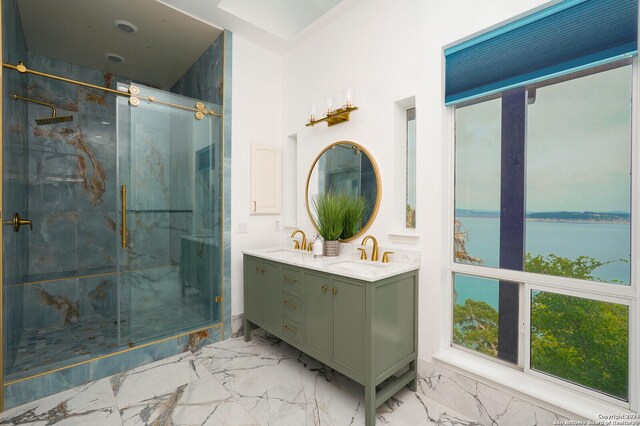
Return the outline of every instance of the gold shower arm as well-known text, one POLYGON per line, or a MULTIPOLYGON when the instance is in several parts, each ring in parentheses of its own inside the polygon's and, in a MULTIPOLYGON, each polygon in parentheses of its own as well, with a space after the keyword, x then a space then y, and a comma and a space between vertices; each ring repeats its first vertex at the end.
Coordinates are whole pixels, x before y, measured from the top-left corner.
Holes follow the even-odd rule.
POLYGON ((27 68, 22 61, 15 65, 7 63, 3 63, 3 67, 23 73, 27 73, 60 81, 81 86, 103 91, 109 93, 132 98, 130 101, 133 105, 138 105, 132 101, 135 99, 143 99, 150 102, 154 102, 195 112, 198 119, 202 119, 207 115, 222 117, 222 114, 210 110, 206 110, 201 102, 197 103, 195 108, 171 103, 157 99, 152 96, 148 97, 141 96, 136 93, 132 93, 113 89, 55 75, 42 72, 27 68))
POLYGON ((21 100, 49 107, 52 111, 52 116, 56 118, 56 108, 51 104, 36 100, 28 98, 15 94, 10 97, 12 97, 17 100, 21 100))

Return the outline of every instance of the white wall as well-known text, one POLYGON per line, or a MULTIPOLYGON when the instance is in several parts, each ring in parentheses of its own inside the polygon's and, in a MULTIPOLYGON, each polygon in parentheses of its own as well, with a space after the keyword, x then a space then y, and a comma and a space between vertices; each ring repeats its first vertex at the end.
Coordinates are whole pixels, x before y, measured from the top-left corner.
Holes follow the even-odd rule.
MULTIPOLYGON (((304 182, 309 165, 324 146, 339 140, 351 140, 361 144, 371 151, 378 164, 382 178, 382 201, 378 215, 369 232, 377 237, 381 245, 394 246, 388 234, 401 228, 396 200, 403 198, 397 193, 405 188, 395 185, 397 174, 402 172, 402 153, 393 148, 397 131, 394 116, 395 101, 415 96, 417 111, 417 216, 420 238, 416 245, 402 247, 422 251, 422 267, 420 271, 420 358, 430 360, 431 355, 440 349, 440 338, 449 331, 439 325, 445 309, 443 287, 447 284, 448 246, 448 187, 450 180, 448 145, 452 143, 449 131, 447 111, 443 105, 442 46, 457 40, 538 6, 544 2, 539 0, 494 0, 480 4, 473 0, 427 1, 422 0, 362 0, 333 22, 299 43, 283 57, 283 135, 298 134, 298 200, 304 200, 304 182), (308 128, 303 125, 308 119, 311 103, 321 104, 323 97, 329 94, 340 99, 342 87, 353 87, 356 91, 354 102, 361 109, 352 114, 351 122, 329 128, 323 125, 308 128)), ((313 229, 301 202, 298 202, 298 222, 307 233, 313 229)))
POLYGON ((282 129, 281 125, 282 109, 282 57, 244 40, 234 34, 232 53, 232 148, 231 245, 232 316, 243 312, 242 261, 242 250, 260 247, 272 246, 281 234, 275 231, 275 220, 281 221, 280 215, 250 216, 250 144, 282 145, 282 129), (238 222, 248 222, 248 234, 237 234, 238 222))

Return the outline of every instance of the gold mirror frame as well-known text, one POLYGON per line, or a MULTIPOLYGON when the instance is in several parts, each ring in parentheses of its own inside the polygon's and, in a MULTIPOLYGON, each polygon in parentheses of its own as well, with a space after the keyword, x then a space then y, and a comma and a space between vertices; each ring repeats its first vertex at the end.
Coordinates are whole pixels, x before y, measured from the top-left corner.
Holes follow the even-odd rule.
POLYGON ((363 235, 371 225, 377 215, 380 204, 381 196, 381 179, 379 170, 376 161, 369 151, 360 144, 350 141, 339 141, 329 145, 318 154, 311 165, 307 177, 305 189, 305 203, 308 215, 316 231, 318 231, 318 226, 314 219, 310 209, 309 196, 309 188, 310 178, 315 166, 324 153, 338 145, 347 145, 353 147, 366 155, 370 161, 372 165, 376 179, 376 184, 377 188, 375 204, 368 222, 359 230, 357 234, 350 238, 339 241, 344 242, 349 242, 363 235))

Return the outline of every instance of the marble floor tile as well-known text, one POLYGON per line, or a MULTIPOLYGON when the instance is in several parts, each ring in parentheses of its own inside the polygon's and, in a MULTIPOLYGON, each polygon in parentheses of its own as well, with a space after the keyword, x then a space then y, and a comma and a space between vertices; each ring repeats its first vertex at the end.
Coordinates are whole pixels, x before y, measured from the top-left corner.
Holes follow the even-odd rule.
POLYGON ((258 425, 257 421, 251 416, 247 412, 215 378, 206 376, 192 382, 180 386, 173 391, 144 400, 127 407, 119 407, 124 426, 148 424, 177 425, 258 425))
POLYGON ((118 407, 127 407, 139 402, 172 392, 180 386, 191 382, 203 377, 211 377, 211 373, 204 367, 200 363, 190 351, 171 357, 111 376, 110 380, 118 407))
MULTIPOLYGON (((143 366, 12 409, 0 415, 0 425, 143 425, 355 425, 365 425, 363 387, 276 338, 256 330, 250 343, 236 338, 203 347, 194 354, 188 352, 143 366)), ((424 395, 405 388, 391 398, 377 410, 377 425, 471 426, 476 423, 424 395)))
POLYGON ((408 425, 443 426, 483 426, 468 418, 421 394, 412 392, 408 389, 404 389, 395 396, 398 405, 395 410, 388 412, 383 412, 379 409, 377 413, 377 425, 408 425))
POLYGON ((6 411, 0 414, 0 425, 50 425, 54 424, 61 425, 76 425, 80 426, 89 425, 122 425, 121 420, 109 379, 100 380, 41 399, 6 411))

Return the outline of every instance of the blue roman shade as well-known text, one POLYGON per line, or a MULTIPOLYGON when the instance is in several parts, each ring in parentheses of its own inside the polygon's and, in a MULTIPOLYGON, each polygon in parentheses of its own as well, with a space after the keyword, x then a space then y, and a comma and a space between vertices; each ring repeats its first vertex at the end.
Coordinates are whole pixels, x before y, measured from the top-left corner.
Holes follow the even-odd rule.
POLYGON ((445 49, 446 77, 445 104, 449 105, 564 74, 631 56, 637 54, 638 0, 566 0, 449 48, 445 49))

